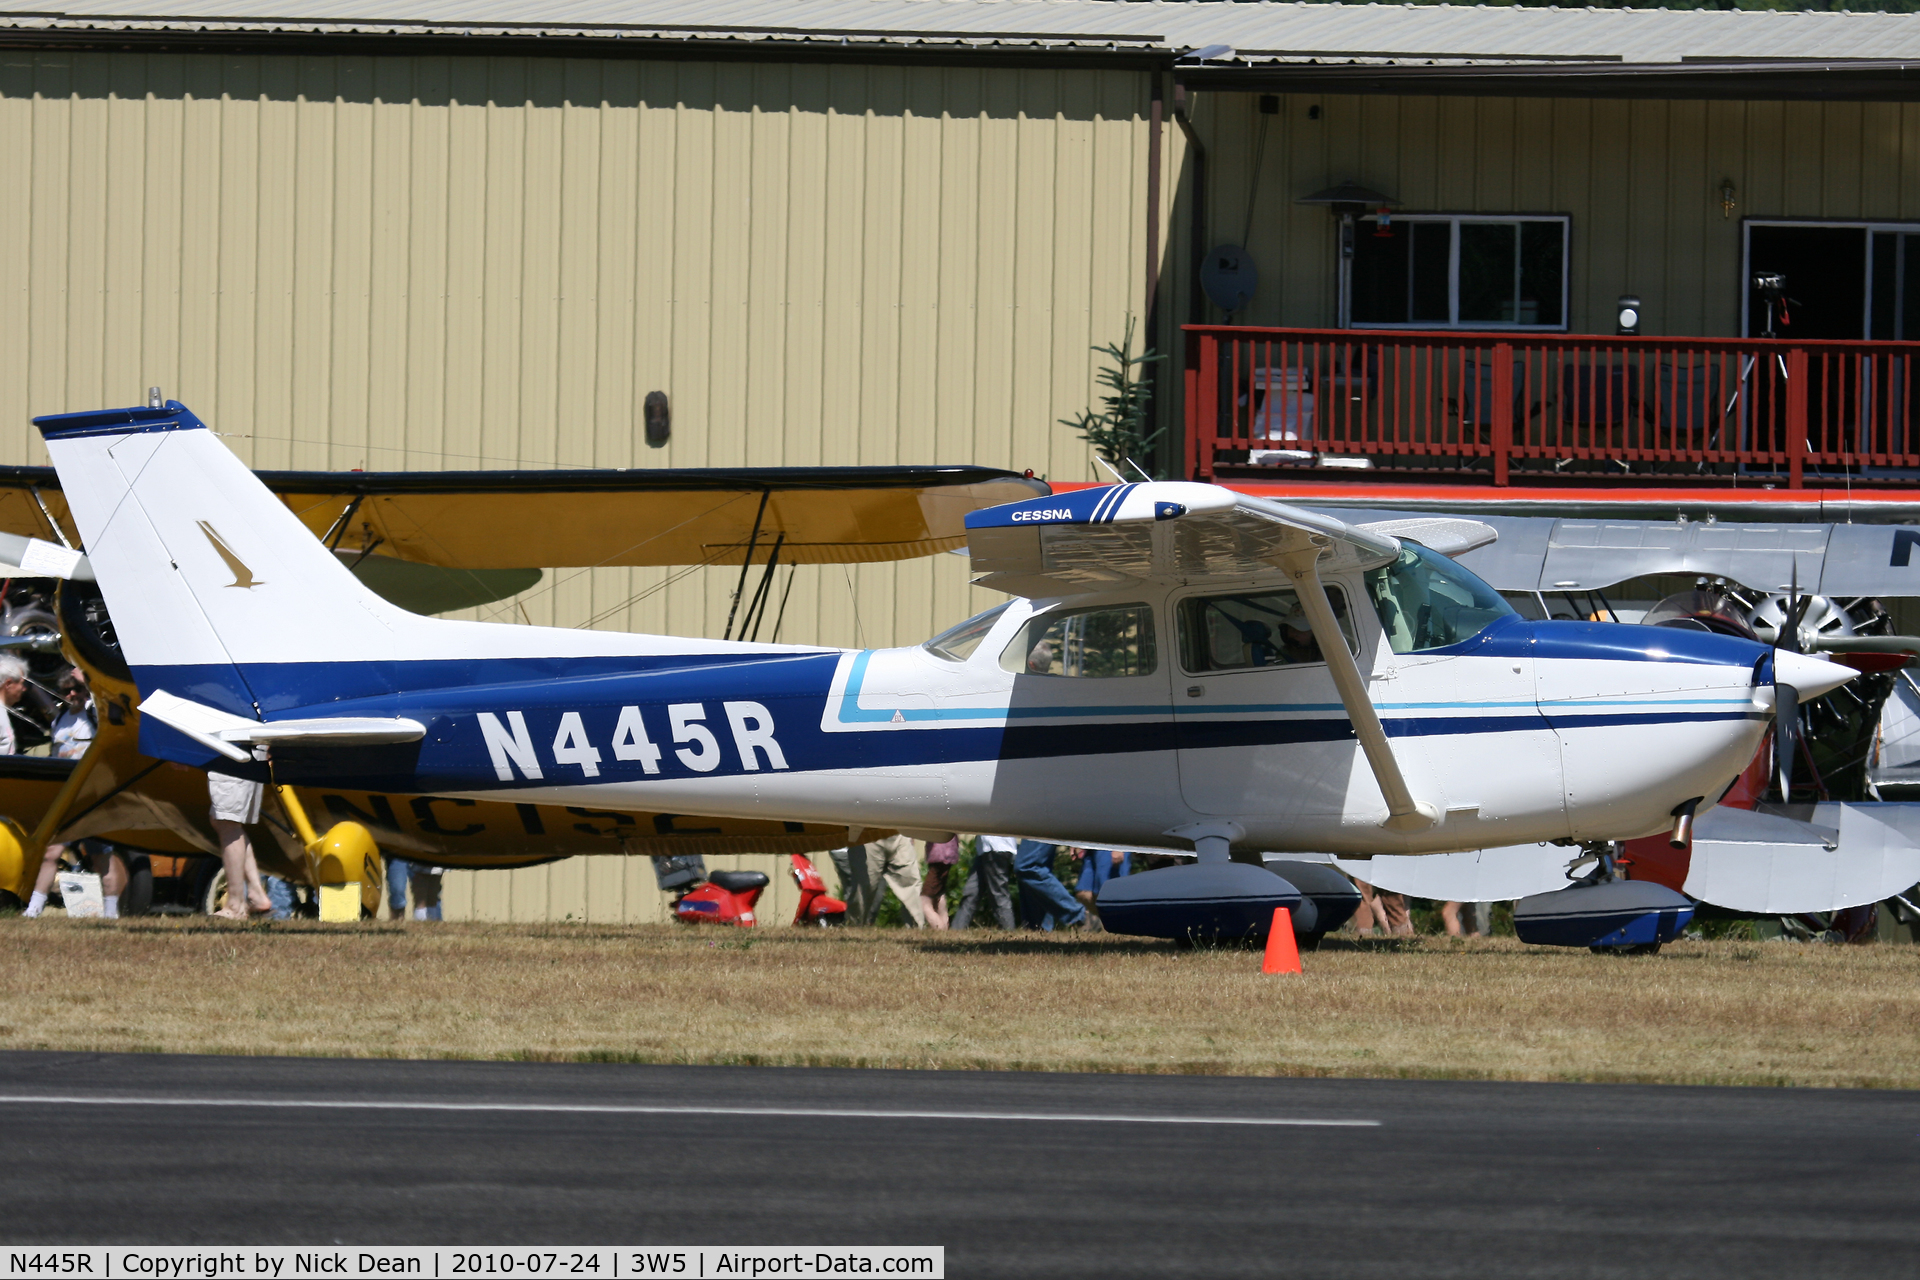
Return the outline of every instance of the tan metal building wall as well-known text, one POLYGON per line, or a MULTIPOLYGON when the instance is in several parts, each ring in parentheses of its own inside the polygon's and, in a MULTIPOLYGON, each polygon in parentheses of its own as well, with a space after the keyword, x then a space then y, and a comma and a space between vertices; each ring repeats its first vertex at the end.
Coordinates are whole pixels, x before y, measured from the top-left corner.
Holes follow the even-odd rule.
MULTIPOLYGON (((1117 339, 1144 294, 1147 77, 1135 72, 489 58, 12 53, 0 67, 0 416, 0 462, 45 462, 30 415, 136 402, 152 384, 193 407, 252 465, 270 468, 384 469, 974 463, 1089 479, 1089 453, 1057 420, 1091 402, 1095 344, 1117 339), (675 425, 667 449, 645 447, 639 405, 656 388, 671 395, 675 425)), ((969 587, 964 559, 800 569, 782 639, 840 645, 911 643, 1001 598, 969 587)), ((554 573, 537 589, 474 617, 717 636, 736 573, 616 569, 554 573)), ((509 873, 454 873, 447 887, 450 915, 485 919, 659 919, 664 904, 646 862, 599 857, 509 873)), ((769 872, 769 919, 794 909, 785 859, 716 859, 769 872)))
MULTIPOLYGON (((449 871, 443 878, 443 908, 445 919, 525 922, 648 923, 669 920, 671 898, 659 890, 649 859, 594 855, 513 871, 449 871)), ((784 856, 732 855, 706 858, 708 869, 758 870, 768 875, 771 883, 756 905, 756 916, 762 925, 783 925, 792 921, 799 895, 784 856)), ((837 889, 838 879, 828 854, 820 853, 813 859, 830 891, 837 889)))
POLYGON ((1574 332, 1613 332, 1613 304, 1622 292, 1641 295, 1646 333, 1723 336, 1739 333, 1741 217, 1920 219, 1920 104, 1284 95, 1267 131, 1262 161, 1257 94, 1200 94, 1195 113, 1210 153, 1210 243, 1240 239, 1253 175, 1260 172, 1248 247, 1261 274, 1259 293, 1238 323, 1331 326, 1337 314, 1335 221, 1323 207, 1298 205, 1298 197, 1350 179, 1397 197, 1406 211, 1563 213, 1572 215, 1570 318, 1574 332), (1731 179, 1738 207, 1725 217, 1719 189, 1731 179))
MULTIPOLYGON (((0 421, 12 423, 0 461, 43 462, 29 415, 133 402, 155 383, 192 406, 255 466, 311 468, 620 467, 970 462, 1087 479, 1088 451, 1055 420, 1090 403, 1095 344, 1116 338, 1143 298, 1147 77, 1139 72, 494 58, 15 53, 0 68, 0 421), (639 404, 654 388, 673 398, 673 442, 659 451, 644 446, 639 404)), ((958 558, 938 562, 801 570, 783 639, 871 645, 922 638, 978 606, 958 558)), ((564 573, 488 617, 688 634, 719 634, 733 574, 706 570, 664 590, 659 570, 564 573)))

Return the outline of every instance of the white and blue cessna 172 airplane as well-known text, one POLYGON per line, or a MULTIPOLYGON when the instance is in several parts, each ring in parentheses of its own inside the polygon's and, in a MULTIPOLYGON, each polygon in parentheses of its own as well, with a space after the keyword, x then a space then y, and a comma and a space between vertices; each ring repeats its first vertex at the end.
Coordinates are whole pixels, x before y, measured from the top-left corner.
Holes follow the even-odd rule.
POLYGON ((978 580, 1018 597, 913 648, 851 651, 429 619, 372 595, 182 404, 37 418, 142 696, 142 750, 173 761, 302 782, 478 797, 925 830, 990 830, 1128 846, 1191 845, 1199 863, 1126 878, 1127 900, 1102 901, 1109 928, 1151 934, 1264 932, 1275 906, 1301 901, 1282 878, 1228 860, 1230 850, 1419 853, 1633 838, 1684 824, 1713 805, 1753 757, 1782 686, 1806 701, 1852 677, 1850 668, 1730 636, 1573 622, 1528 622, 1449 556, 1494 536, 1476 521, 1424 518, 1358 525, 1198 483, 1125 484, 988 508, 966 518, 978 580))

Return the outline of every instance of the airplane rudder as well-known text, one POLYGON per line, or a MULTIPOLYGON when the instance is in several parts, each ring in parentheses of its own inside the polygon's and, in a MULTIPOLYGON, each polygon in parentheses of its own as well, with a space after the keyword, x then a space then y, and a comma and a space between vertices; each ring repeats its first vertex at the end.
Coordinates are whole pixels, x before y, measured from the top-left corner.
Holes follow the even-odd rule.
POLYGON ((162 408, 105 410, 37 418, 129 659, 136 666, 280 662, 326 658, 354 660, 393 656, 397 610, 368 590, 260 478, 186 407, 172 400, 162 408))

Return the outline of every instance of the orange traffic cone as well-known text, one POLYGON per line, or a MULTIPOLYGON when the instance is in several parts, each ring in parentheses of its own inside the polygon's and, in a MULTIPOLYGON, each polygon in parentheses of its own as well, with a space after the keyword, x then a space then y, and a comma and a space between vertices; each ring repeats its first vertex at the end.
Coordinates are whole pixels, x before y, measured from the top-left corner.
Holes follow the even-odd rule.
POLYGON ((1290 909, 1278 906, 1275 911, 1261 971, 1266 974, 1303 972, 1292 926, 1290 909))

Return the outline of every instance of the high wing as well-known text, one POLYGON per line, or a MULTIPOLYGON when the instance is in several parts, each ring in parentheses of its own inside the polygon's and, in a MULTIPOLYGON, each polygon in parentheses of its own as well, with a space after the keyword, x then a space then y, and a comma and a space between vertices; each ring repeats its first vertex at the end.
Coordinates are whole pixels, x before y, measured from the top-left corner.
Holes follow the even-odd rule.
POLYGON ((1372 567, 1390 562, 1399 552, 1399 541, 1391 533, 1211 485, 1183 482, 1150 482, 1086 489, 992 508, 967 515, 968 545, 978 585, 1036 599, 1108 590, 1148 579, 1197 581, 1267 575, 1292 578, 1287 562, 1304 556, 1321 568, 1372 567))
MULTIPOLYGON (((1293 586, 1327 661, 1329 672, 1389 808, 1388 830, 1418 831, 1440 820, 1434 804, 1413 798, 1320 578, 1323 569, 1368 569, 1391 563, 1402 551, 1391 524, 1371 528, 1215 486, 1185 482, 1147 482, 1081 490, 978 511, 965 517, 976 584, 1034 598, 1082 595, 1151 580, 1191 582, 1269 578, 1293 586)), ((1413 518, 1442 540, 1450 534, 1463 546, 1479 536, 1463 522, 1413 518)), ((1200 836, 1203 825, 1171 834, 1200 836)))

